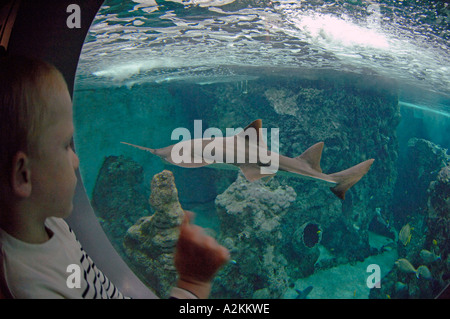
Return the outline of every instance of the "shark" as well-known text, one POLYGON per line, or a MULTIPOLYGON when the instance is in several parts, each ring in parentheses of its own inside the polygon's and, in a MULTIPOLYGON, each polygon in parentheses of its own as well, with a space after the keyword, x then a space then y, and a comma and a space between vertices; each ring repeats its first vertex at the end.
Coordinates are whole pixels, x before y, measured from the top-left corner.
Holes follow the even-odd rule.
POLYGON ((321 181, 330 186, 330 190, 340 199, 344 201, 346 192, 362 178, 369 170, 375 159, 369 159, 344 170, 330 174, 323 173, 320 164, 324 142, 318 142, 310 147, 300 155, 294 158, 269 151, 262 135, 262 119, 257 119, 248 125, 239 133, 232 136, 186 140, 161 148, 155 149, 120 141, 120 143, 146 151, 158 156, 166 162, 180 167, 193 168, 208 166, 223 168, 228 168, 232 167, 240 169, 247 180, 253 182, 262 178, 272 178, 275 174, 301 177, 321 181), (189 156, 190 160, 184 161, 175 160, 173 155, 175 150, 184 149, 190 150, 189 156), (214 148, 216 152, 208 153, 215 155, 213 159, 198 153, 194 146, 195 142, 201 146, 201 150, 214 148), (258 154, 264 154, 267 158, 278 159, 276 169, 266 161, 262 161, 258 154), (251 139, 247 133, 251 130, 256 131, 256 139, 251 139), (238 147, 239 143, 245 147, 238 147), (238 156, 241 156, 242 160, 238 160, 238 156))

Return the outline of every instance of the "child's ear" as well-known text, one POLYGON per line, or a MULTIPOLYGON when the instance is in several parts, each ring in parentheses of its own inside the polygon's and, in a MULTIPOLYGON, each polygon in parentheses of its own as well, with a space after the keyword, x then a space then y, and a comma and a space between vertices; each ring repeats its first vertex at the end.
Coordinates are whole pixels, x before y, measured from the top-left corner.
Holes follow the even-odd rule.
POLYGON ((32 187, 31 182, 31 178, 30 161, 27 155, 24 152, 20 151, 16 153, 13 159, 11 182, 13 193, 14 194, 20 197, 30 197, 32 187))

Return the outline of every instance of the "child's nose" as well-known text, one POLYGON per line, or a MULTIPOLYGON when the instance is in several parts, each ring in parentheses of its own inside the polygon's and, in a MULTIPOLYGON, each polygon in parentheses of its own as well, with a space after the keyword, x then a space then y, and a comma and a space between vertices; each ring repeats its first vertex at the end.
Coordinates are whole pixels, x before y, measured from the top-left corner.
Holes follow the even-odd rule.
POLYGON ((73 153, 73 166, 75 170, 78 169, 79 165, 79 159, 76 153, 74 151, 73 153))

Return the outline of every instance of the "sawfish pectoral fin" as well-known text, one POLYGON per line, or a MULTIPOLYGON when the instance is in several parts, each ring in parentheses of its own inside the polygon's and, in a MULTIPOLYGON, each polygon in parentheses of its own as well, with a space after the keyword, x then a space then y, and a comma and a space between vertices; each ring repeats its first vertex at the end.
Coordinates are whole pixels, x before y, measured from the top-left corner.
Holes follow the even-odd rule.
POLYGON ((275 175, 275 173, 270 174, 265 174, 261 173, 261 169, 259 166, 255 165, 247 164, 249 165, 241 165, 239 166, 242 172, 248 181, 253 182, 262 178, 267 177, 271 177, 275 175))
POLYGON ((369 170, 371 166, 375 159, 369 159, 354 166, 348 169, 329 175, 331 178, 337 182, 336 186, 330 188, 333 193, 338 197, 343 200, 345 199, 345 195, 346 191, 360 180, 369 170))
POLYGON ((208 163, 205 161, 203 159, 194 157, 191 161, 183 162, 185 161, 176 162, 170 157, 172 156, 168 156, 166 157, 162 157, 163 160, 168 163, 173 165, 185 168, 197 168, 207 166, 212 164, 208 163))

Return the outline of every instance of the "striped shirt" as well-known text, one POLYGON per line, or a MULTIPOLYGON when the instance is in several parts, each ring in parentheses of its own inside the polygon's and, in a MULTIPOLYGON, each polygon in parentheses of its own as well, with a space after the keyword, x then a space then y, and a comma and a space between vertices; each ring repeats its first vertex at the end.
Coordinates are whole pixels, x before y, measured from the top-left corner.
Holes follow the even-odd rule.
POLYGON ((35 299, 48 298, 95 299, 126 298, 98 268, 82 247, 75 235, 65 221, 60 218, 47 218, 46 227, 53 233, 50 239, 42 244, 31 244, 23 242, 17 239, 0 229, 0 255, 1 259, 0 270, 1 280, 8 291, 13 298, 31 298, 35 299))

